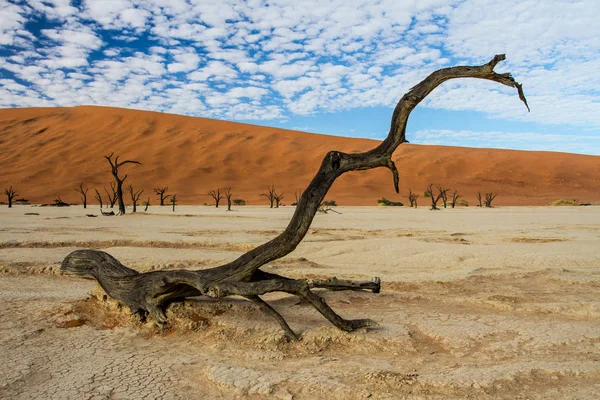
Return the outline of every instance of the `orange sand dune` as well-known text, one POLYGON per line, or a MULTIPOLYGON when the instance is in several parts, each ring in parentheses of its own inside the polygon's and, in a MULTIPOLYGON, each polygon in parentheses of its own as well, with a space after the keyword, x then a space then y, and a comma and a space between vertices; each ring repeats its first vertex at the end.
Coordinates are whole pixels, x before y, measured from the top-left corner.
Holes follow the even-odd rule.
MULTIPOLYGON (((213 201, 206 193, 211 189, 231 187, 235 198, 243 198, 250 204, 266 204, 266 199, 260 197, 271 183, 285 193, 284 204, 294 202, 294 192, 303 189, 313 177, 324 155, 330 150, 357 152, 373 148, 378 142, 371 140, 336 137, 214 120, 126 109, 86 106, 69 108, 0 109, 0 189, 13 185, 21 195, 34 203, 52 202, 58 195, 66 202, 81 202, 74 189, 82 180, 85 186, 102 190, 112 179, 105 156, 114 152, 123 159, 139 160, 143 165, 127 165, 121 170, 129 176, 125 183, 144 190, 143 198, 157 204, 157 198, 152 189, 158 186, 168 186, 182 204, 200 204, 213 201)), ((458 190, 470 204, 474 205, 477 191, 498 193, 496 205, 543 205, 553 200, 578 198, 581 202, 600 203, 600 157, 562 153, 463 148, 404 144, 396 152, 395 161, 401 173, 400 196, 394 192, 391 172, 383 169, 348 173, 336 181, 327 198, 334 199, 341 205, 375 205, 379 196, 405 202, 409 188, 421 194, 420 205, 427 203, 422 194, 428 183, 440 184, 458 190)))

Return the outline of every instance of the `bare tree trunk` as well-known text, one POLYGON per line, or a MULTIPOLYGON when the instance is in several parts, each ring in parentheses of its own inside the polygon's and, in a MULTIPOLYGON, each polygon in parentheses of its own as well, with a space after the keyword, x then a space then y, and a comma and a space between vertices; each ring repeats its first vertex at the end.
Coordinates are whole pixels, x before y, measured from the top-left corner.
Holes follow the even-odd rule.
POLYGON ((165 195, 165 193, 168 189, 168 187, 161 188, 159 187, 160 188, 155 188, 154 191, 159 197, 160 199, 160 206, 164 206, 164 201, 170 197, 172 196, 168 195, 165 195))
POLYGON ((228 188, 225 193, 225 196, 227 200, 227 206, 228 206, 227 210, 231 212, 232 198, 231 188, 228 188))
POLYGON ((478 207, 483 207, 482 203, 482 199, 481 192, 478 192, 477 195, 476 194, 479 203, 478 207))
POLYGON ((217 191, 213 190, 209 191, 208 194, 209 195, 215 200, 215 205, 217 209, 219 206, 220 201, 223 197, 223 196, 220 191, 220 189, 215 190, 217 191))
POLYGON ((386 139, 376 147, 364 153, 350 154, 332 150, 325 156, 317 173, 302 195, 291 220, 286 229, 274 239, 242 255, 235 260, 216 268, 197 270, 166 270, 140 273, 124 266, 107 253, 94 250, 77 250, 68 255, 63 261, 61 268, 63 272, 96 278, 108 295, 127 305, 132 312, 142 317, 149 313, 157 324, 166 322, 165 308, 170 302, 192 296, 203 295, 211 297, 242 296, 254 302, 264 311, 275 318, 286 334, 292 340, 297 338, 283 318, 259 297, 265 293, 280 291, 296 295, 311 305, 335 326, 346 331, 377 325, 374 321, 368 319, 346 320, 334 312, 323 299, 310 289, 318 287, 340 290, 368 289, 378 293, 380 286, 380 279, 362 282, 331 280, 298 280, 260 271, 261 267, 292 252, 305 236, 319 207, 333 183, 341 175, 350 171, 386 167, 392 171, 394 186, 398 193, 399 173, 391 157, 397 147, 405 141, 405 131, 408 118, 412 110, 436 87, 447 80, 459 78, 476 78, 494 81, 517 89, 520 98, 526 104, 521 86, 508 74, 497 74, 493 70, 497 63, 505 59, 504 55, 498 55, 486 64, 479 66, 461 66, 441 69, 432 73, 403 96, 397 105, 393 114, 390 131, 386 139))
POLYGON ((491 208, 492 206, 491 204, 493 200, 497 197, 497 194, 494 195, 493 193, 486 193, 485 196, 485 207, 487 208, 491 208))
POLYGON ((99 203, 101 211, 103 205, 102 198, 98 190, 96 189, 94 189, 96 193, 95 198, 99 203))
POLYGON ((85 210, 87 207, 87 196, 88 188, 84 189, 83 186, 83 182, 81 182, 79 186, 80 187, 74 190, 80 193, 82 197, 83 207, 85 210))
POLYGON ((7 189, 5 189, 5 194, 7 195, 8 207, 8 208, 12 208, 13 200, 18 194, 13 188, 12 185, 7 189))
POLYGON ((133 206, 133 211, 131 212, 135 213, 137 210, 137 201, 138 203, 140 197, 143 192, 143 189, 139 190, 140 191, 135 192, 131 184, 130 186, 129 184, 128 189, 132 200, 133 206))
POLYGON ((455 189, 452 195, 452 199, 451 206, 454 209, 457 204, 458 199, 461 197, 455 189))
POLYGON ((116 184, 116 195, 119 207, 119 215, 124 215, 126 212, 124 203, 123 199, 123 195, 122 186, 127 177, 127 174, 122 178, 119 177, 118 172, 119 168, 125 164, 129 163, 136 164, 141 164, 140 162, 132 160, 126 160, 119 163, 119 156, 116 156, 114 162, 113 162, 112 158, 115 153, 111 153, 109 156, 105 156, 111 166, 111 172, 115 180, 116 184))
POLYGON ((171 197, 172 209, 173 213, 175 211, 176 201, 176 196, 178 195, 174 194, 171 197))

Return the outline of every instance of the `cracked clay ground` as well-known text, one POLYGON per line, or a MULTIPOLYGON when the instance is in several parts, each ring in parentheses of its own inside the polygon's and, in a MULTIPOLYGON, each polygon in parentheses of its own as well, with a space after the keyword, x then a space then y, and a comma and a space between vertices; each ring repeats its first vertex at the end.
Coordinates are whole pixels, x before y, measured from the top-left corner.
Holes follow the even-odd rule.
POLYGON ((150 323, 140 324, 112 302, 104 300, 94 281, 59 276, 60 260, 74 249, 89 247, 105 250, 128 266, 143 271, 167 268, 207 268, 225 263, 283 230, 294 209, 241 208, 231 213, 206 207, 181 207, 177 214, 157 207, 149 213, 119 217, 87 218, 80 207, 65 209, 19 206, 0 209, 0 330, 0 398, 5 399, 361 399, 597 399, 600 384, 600 208, 511 207, 486 210, 472 208, 436 211, 365 207, 339 207, 340 214, 317 215, 309 234, 294 253, 264 268, 291 277, 383 278, 383 292, 320 292, 333 308, 346 318, 373 318, 380 327, 348 334, 334 328, 310 307, 292 296, 273 294, 263 297, 279 311, 302 338, 298 343, 287 343, 277 324, 248 302, 235 298, 222 301, 194 299, 168 309, 170 324, 160 332, 150 323))

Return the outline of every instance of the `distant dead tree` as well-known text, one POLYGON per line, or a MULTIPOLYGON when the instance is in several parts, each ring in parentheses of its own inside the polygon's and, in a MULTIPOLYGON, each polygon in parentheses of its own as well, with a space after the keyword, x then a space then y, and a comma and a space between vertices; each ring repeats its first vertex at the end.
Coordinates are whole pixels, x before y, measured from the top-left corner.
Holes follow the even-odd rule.
POLYGON ((398 102, 393 113, 388 136, 371 149, 361 153, 348 153, 332 150, 325 155, 318 170, 301 197, 297 207, 287 226, 278 236, 219 266, 206 269, 178 269, 156 270, 143 273, 127 267, 106 252, 90 249, 75 250, 65 257, 61 265, 61 273, 96 279, 108 296, 122 304, 141 320, 151 317, 156 324, 164 326, 171 314, 166 307, 175 302, 181 302, 190 297, 202 296, 221 299, 232 296, 240 296, 252 302, 279 325, 289 340, 299 339, 280 313, 260 297, 273 292, 281 292, 296 296, 305 304, 310 305, 338 329, 348 332, 379 325, 375 321, 368 319, 346 319, 339 315, 327 304, 327 300, 314 289, 345 290, 370 290, 375 293, 380 292, 381 282, 379 278, 362 281, 344 280, 333 277, 326 279, 295 279, 262 270, 265 266, 288 255, 297 248, 308 233, 315 216, 328 192, 337 179, 348 172, 366 170, 383 167, 390 170, 396 192, 399 193, 399 172, 393 160, 394 153, 399 146, 406 141, 406 128, 410 114, 436 87, 451 79, 474 78, 497 82, 516 89, 521 100, 527 105, 521 85, 508 73, 497 73, 493 70, 499 62, 505 60, 505 55, 497 55, 483 65, 447 67, 434 71, 410 89, 398 102))
POLYGON ((99 202, 100 208, 101 209, 102 209, 103 203, 102 198, 98 190, 96 189, 94 189, 96 194, 95 197, 95 199, 99 202))
POLYGON ((231 212, 232 198, 231 188, 228 188, 225 193, 225 198, 226 196, 228 208, 226 209, 231 212))
POLYGON ((137 210, 137 202, 138 202, 141 195, 143 192, 143 188, 136 192, 130 184, 127 188, 130 194, 132 200, 133 208, 133 212, 134 214, 137 210))
POLYGON ((294 204, 293 202, 292 205, 292 206, 296 206, 297 205, 302 194, 302 191, 300 190, 294 192, 295 200, 294 204))
POLYGON ((65 202, 58 196, 57 199, 54 200, 54 206, 59 207, 67 207, 71 205, 65 202))
POLYGON ((486 193, 485 196, 485 207, 490 208, 492 207, 491 203, 497 196, 497 194, 490 193, 486 193))
POLYGON ((127 174, 122 178, 119 177, 118 173, 119 168, 128 163, 135 164, 141 164, 140 162, 133 160, 126 160, 119 163, 119 156, 115 157, 114 162, 112 159, 114 153, 112 153, 108 156, 105 156, 111 166, 111 172, 115 180, 117 186, 116 191, 116 195, 119 206, 119 215, 122 215, 126 213, 125 206, 123 199, 123 195, 122 186, 127 177, 127 174))
POLYGON ((443 188, 441 185, 436 185, 439 195, 443 203, 443 207, 447 209, 448 192, 450 189, 443 188))
MULTIPOLYGON (((117 200, 116 186, 112 181, 110 184, 111 192, 109 192, 104 186, 104 189, 106 193, 108 198, 108 202, 110 204, 110 208, 113 208, 117 200)), ((108 208, 108 204, 107 203, 107 206, 108 208)))
POLYGON ((209 191, 208 193, 215 201, 216 208, 218 208, 220 200, 224 197, 223 196, 220 191, 220 189, 215 190, 217 191, 213 190, 209 191))
POLYGON ((12 208, 13 199, 19 194, 13 189, 12 185, 7 189, 5 189, 5 194, 7 195, 8 203, 8 208, 12 208))
POLYGON ((168 195, 165 195, 165 194, 168 189, 168 187, 160 188, 159 186, 158 188, 154 188, 154 190, 155 194, 159 196, 160 200, 160 206, 164 206, 164 201, 170 197, 172 196, 168 195))
POLYGON ((483 207, 482 200, 481 192, 478 192, 476 196, 478 200, 479 204, 478 207, 483 207))
POLYGON ((285 193, 280 193, 282 194, 276 194, 274 198, 275 202, 275 208, 279 208, 280 203, 283 198, 284 198, 283 195, 285 193))
POLYGON ((74 189, 75 191, 81 194, 83 204, 83 208, 86 209, 87 207, 87 196, 88 188, 84 189, 83 187, 83 183, 82 181, 77 189, 74 189))
POLYGON ((454 208, 457 204, 458 199, 461 197, 462 197, 455 189, 452 194, 452 198, 451 207, 454 208))
POLYGON ((170 199, 170 201, 172 204, 172 211, 174 212, 175 210, 177 194, 173 194, 170 199))
POLYGON ((274 185, 272 185, 268 190, 268 194, 262 194, 260 195, 265 197, 269 200, 270 204, 270 208, 273 208, 275 200, 275 196, 276 197, 274 185))
POLYGON ((431 198, 432 204, 430 210, 440 210, 437 206, 437 204, 440 199, 442 195, 442 192, 438 191, 437 195, 434 195, 433 190, 433 185, 429 184, 426 191, 425 192, 426 196, 431 198))
POLYGON ((410 188, 409 190, 409 194, 408 198, 410 203, 410 207, 418 208, 417 207, 417 200, 419 196, 419 195, 415 193, 414 194, 410 188))
POLYGON ((148 197, 148 199, 142 203, 145 207, 144 211, 146 212, 147 211, 150 204, 150 197, 148 197))

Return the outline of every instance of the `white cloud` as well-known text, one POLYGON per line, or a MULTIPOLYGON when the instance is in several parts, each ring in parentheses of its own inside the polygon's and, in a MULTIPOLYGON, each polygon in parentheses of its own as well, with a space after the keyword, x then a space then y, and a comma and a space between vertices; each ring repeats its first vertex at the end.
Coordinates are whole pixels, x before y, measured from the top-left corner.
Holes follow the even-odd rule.
POLYGON ((371 106, 392 107, 404 93, 433 70, 450 65, 487 62, 494 54, 506 52, 508 59, 496 69, 510 72, 523 84, 533 112, 527 113, 512 89, 481 81, 451 81, 434 91, 421 105, 438 109, 480 111, 490 117, 600 129, 600 81, 594 72, 600 70, 600 25, 596 21, 600 6, 595 0, 507 0, 500 2, 489 0, 434 0, 406 1, 388 0, 274 1, 256 0, 242 2, 235 0, 111 0, 108 7, 106 2, 84 0, 79 7, 69 0, 34 0, 16 3, 0 0, 0 45, 7 56, 0 60, 1 76, 14 77, 2 80, 0 106, 59 105, 81 102, 187 113, 222 118, 274 118, 371 106), (38 21, 44 17, 53 23, 40 33, 26 30, 28 21, 38 21), (117 40, 120 47, 108 47, 117 40))

